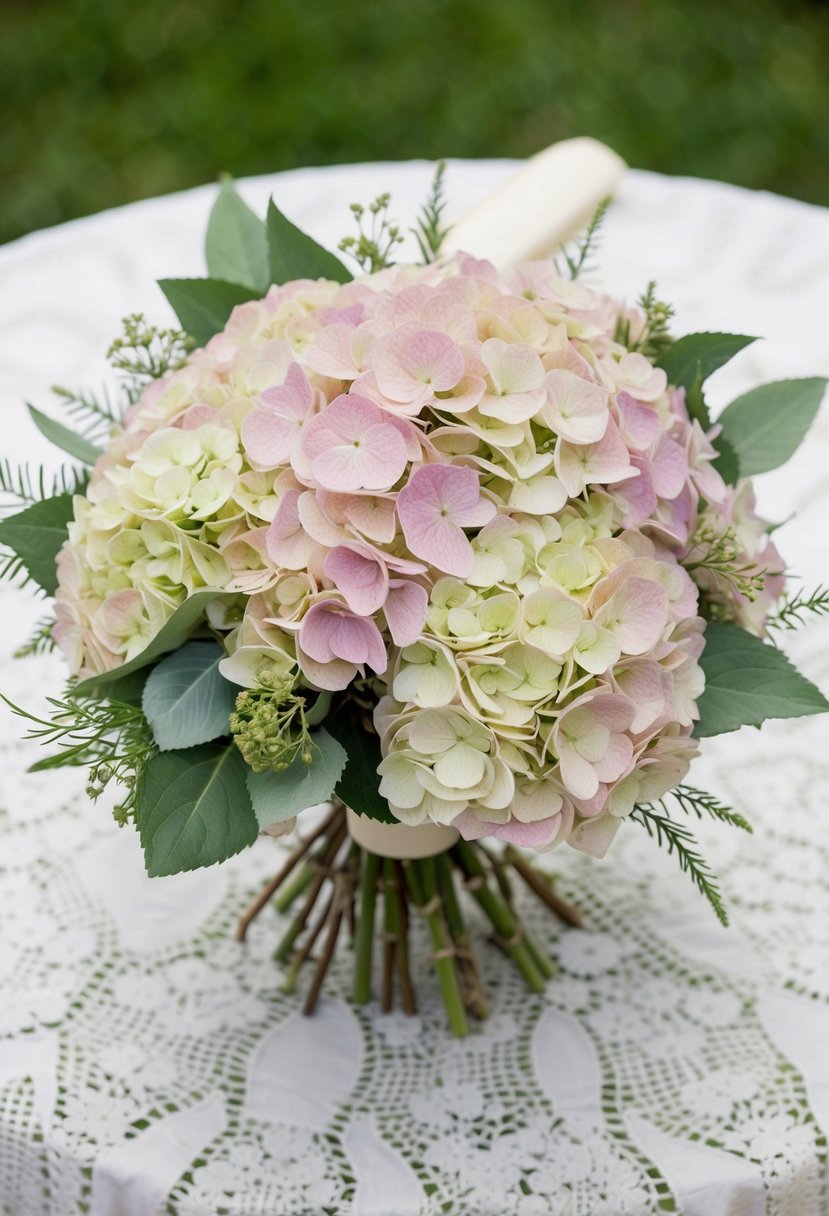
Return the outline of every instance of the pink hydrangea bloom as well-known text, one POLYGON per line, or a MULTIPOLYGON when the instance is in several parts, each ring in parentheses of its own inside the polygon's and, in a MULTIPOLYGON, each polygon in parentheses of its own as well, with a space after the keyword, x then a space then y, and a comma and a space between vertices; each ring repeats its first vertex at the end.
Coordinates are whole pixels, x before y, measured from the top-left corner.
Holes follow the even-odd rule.
POLYGON ((461 255, 436 265, 392 267, 345 284, 309 279, 270 288, 265 298, 235 308, 225 328, 179 370, 147 386, 94 469, 58 560, 55 637, 77 675, 109 671, 145 648, 184 597, 209 585, 235 594, 211 607, 211 627, 225 639, 227 677, 252 686, 268 671, 299 690, 346 690, 359 679, 361 699, 375 699, 383 794, 401 821, 451 823, 469 840, 485 834, 537 849, 564 843, 601 857, 636 801, 658 796, 683 778, 694 753, 705 623, 699 608, 762 634, 767 615, 783 588, 783 562, 756 511, 750 483, 727 488, 715 466, 715 434, 689 418, 685 397, 645 355, 618 340, 623 331, 639 346, 646 324, 640 311, 558 276, 552 262, 538 261, 504 275, 484 261, 461 255), (697 562, 700 545, 727 533, 744 567, 765 573, 764 586, 751 598, 697 562))

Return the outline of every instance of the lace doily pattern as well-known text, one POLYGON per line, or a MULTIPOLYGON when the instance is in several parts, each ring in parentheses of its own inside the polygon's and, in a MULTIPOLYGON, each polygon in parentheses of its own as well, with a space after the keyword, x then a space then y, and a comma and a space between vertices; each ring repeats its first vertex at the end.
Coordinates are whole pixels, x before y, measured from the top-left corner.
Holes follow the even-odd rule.
MULTIPOLYGON (((827 729, 819 717, 708 741, 693 780, 727 798, 755 823, 754 836, 698 825, 705 849, 720 874, 734 925, 724 931, 673 864, 631 825, 602 864, 567 851, 549 858, 563 893, 584 911, 584 929, 565 929, 524 899, 521 909, 559 963, 560 973, 541 997, 529 997, 512 968, 481 942, 491 1017, 466 1041, 449 1038, 422 937, 416 939, 419 1012, 413 1019, 349 1005, 350 958, 343 949, 315 1019, 302 1019, 272 956, 280 927, 276 915, 258 920, 243 947, 231 940, 237 911, 279 863, 283 843, 265 840, 220 868, 159 880, 145 878, 137 839, 86 798, 83 771, 27 774, 38 746, 18 743, 19 725, 3 707, 0 749, 0 1211, 5 1216, 370 1216, 644 1216, 671 1211, 693 1216, 818 1216, 829 1211, 826 1134, 829 1129, 829 850, 827 729)), ((608 221, 601 272, 610 289, 633 298, 650 276, 678 307, 677 329, 717 328, 765 335, 711 383, 718 404, 762 378, 829 371, 819 302, 829 286, 829 265, 814 252, 829 245, 829 213, 720 185, 630 173, 608 221)), ((53 379, 94 384, 115 318, 139 308, 164 316, 151 280, 158 274, 200 274, 199 240, 211 198, 208 190, 142 204, 32 237, 0 251, 0 389, 13 423, 8 454, 42 458, 20 401, 37 398, 53 379), (79 275, 88 306, 76 308, 79 275)), ((307 171, 244 183, 243 192, 260 210, 270 191, 322 240, 336 241, 350 201, 391 188, 405 222, 426 190, 431 167, 416 164, 307 171)), ((761 507, 772 518, 800 515, 783 544, 795 572, 817 582, 829 567, 829 483, 824 476, 829 430, 825 417, 788 469, 763 479, 761 507)), ((63 680, 56 657, 11 661, 37 610, 27 592, 1 594, 0 689, 32 709, 63 680)), ((450 163, 449 192, 459 212, 500 181, 509 165, 450 163)), ((794 638, 792 654, 811 675, 829 684, 829 622, 794 638)), ((471 906, 468 919, 481 939, 486 929, 471 906)))

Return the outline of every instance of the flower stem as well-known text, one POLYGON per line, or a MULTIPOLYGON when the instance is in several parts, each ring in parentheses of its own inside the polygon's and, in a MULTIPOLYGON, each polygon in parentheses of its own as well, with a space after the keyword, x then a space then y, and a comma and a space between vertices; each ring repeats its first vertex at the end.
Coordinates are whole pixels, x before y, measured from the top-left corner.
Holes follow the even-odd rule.
POLYGON ((353 999, 356 1004, 365 1004, 371 999, 375 912, 379 866, 379 856, 363 850, 363 863, 360 890, 360 911, 356 937, 353 999))
POLYGON ((383 865, 384 931, 382 1006, 383 1012, 390 1012, 393 1007, 393 984, 395 955, 399 937, 399 927, 398 906, 396 892, 396 880, 392 860, 385 857, 383 865))
POLYGON ((335 821, 335 825, 324 841, 321 859, 315 867, 316 873, 300 912, 291 923, 277 946, 274 957, 277 962, 285 962, 289 958, 295 942, 301 933, 315 904, 325 880, 330 874, 330 868, 346 836, 346 827, 344 817, 335 821))
POLYGON ((297 899, 306 891, 313 881, 315 875, 315 871, 312 865, 306 862, 300 868, 294 876, 284 884, 282 890, 278 892, 274 901, 274 905, 278 912, 283 913, 287 911, 297 899))
POLYGON ((409 1016, 416 1015, 417 1007, 409 963, 409 924, 408 905, 405 881, 401 862, 395 859, 394 866, 396 885, 396 892, 399 908, 399 918, 400 928, 397 946, 397 961, 404 1012, 409 1016))
POLYGON ((458 972, 465 1004, 471 1014, 481 1020, 487 1017, 489 1012, 485 999, 475 952, 468 934, 457 894, 452 866, 447 852, 437 856, 435 860, 439 888, 448 929, 455 945, 458 972))
POLYGON ((506 903, 492 892, 487 883, 485 870, 475 849, 467 841, 459 840, 453 848, 452 853, 465 876, 467 887, 495 928, 497 941, 520 969, 529 988, 536 993, 544 990, 545 980, 534 959, 526 940, 523 928, 506 903))
POLYGON ((339 805, 334 807, 330 813, 311 835, 299 844, 289 856, 276 876, 265 885, 261 892, 241 916, 235 934, 236 940, 244 941, 250 925, 268 903, 277 890, 292 872, 297 864, 308 852, 316 840, 327 831, 334 829, 335 825, 343 820, 343 808, 339 805))
POLYGON ((581 927, 583 922, 580 911, 555 894, 546 876, 536 869, 513 848, 508 847, 505 852, 505 857, 532 891, 560 920, 574 927, 581 927))
POLYGON ((405 874, 414 905, 426 919, 434 952, 433 958, 451 1029, 456 1036, 463 1037, 468 1034, 469 1028, 455 964, 454 949, 443 914, 441 900, 437 890, 436 863, 433 857, 406 863, 405 874))

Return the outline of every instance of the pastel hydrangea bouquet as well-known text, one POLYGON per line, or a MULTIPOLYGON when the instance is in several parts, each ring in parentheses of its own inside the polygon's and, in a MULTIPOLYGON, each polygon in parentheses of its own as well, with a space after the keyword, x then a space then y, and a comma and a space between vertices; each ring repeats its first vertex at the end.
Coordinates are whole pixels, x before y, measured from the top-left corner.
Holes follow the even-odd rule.
POLYGON ((387 218, 387 197, 355 210, 359 232, 339 246, 357 261, 357 277, 271 205, 262 223, 225 183, 211 216, 207 240, 208 279, 161 282, 182 329, 161 331, 132 316, 110 353, 120 377, 121 405, 59 389, 73 427, 32 410, 37 427, 77 462, 55 481, 4 468, 3 491, 22 508, 0 523, 6 575, 32 579, 55 603, 27 649, 61 648, 72 678, 45 716, 28 714, 34 735, 59 747, 35 768, 89 764, 91 795, 120 784, 116 819, 136 826, 152 877, 219 863, 267 834, 289 833, 309 807, 312 825, 240 921, 239 937, 268 902, 289 914, 277 951, 289 988, 311 960, 306 1009, 313 1009, 343 923, 353 928, 355 1001, 371 998, 374 942, 383 939, 382 1005, 390 1008, 396 983, 406 1011, 415 1007, 407 934, 412 912, 423 913, 452 1030, 461 1035, 487 1005, 465 918, 466 889, 492 923, 496 940, 536 991, 554 971, 553 959, 520 922, 508 870, 565 920, 579 919, 525 854, 567 846, 603 858, 618 831, 643 830, 673 852, 724 921, 720 892, 686 824, 696 814, 747 829, 744 818, 684 781, 701 739, 771 718, 818 713, 829 705, 772 641, 778 631, 829 605, 826 591, 787 593, 785 563, 756 507, 750 478, 787 460, 808 428, 824 391, 818 378, 762 385, 731 403, 713 426, 704 399, 704 380, 753 339, 727 334, 669 335, 670 310, 649 288, 635 307, 607 297, 581 280, 599 222, 556 257, 502 271, 464 254, 443 255, 441 172, 416 226, 422 265, 393 265, 400 232, 387 218))

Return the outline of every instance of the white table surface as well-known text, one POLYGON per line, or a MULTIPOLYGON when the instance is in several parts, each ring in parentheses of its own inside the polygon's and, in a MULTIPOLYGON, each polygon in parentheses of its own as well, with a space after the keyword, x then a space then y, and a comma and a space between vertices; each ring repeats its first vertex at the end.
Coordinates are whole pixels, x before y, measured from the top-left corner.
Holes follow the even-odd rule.
MULTIPOLYGON (((155 1216, 160 1213, 289 1216, 616 1216, 674 1211, 693 1216, 817 1216, 827 1208, 826 1140, 829 1124, 829 743, 825 720, 811 719, 709 741, 692 779, 730 800, 756 824, 752 838, 724 829, 699 833, 721 876, 734 927, 724 931, 678 870, 632 825, 601 864, 566 850, 547 860, 587 920, 584 930, 564 930, 526 901, 526 915, 562 967, 542 997, 531 997, 495 951, 480 941, 493 1016, 469 1041, 451 1040, 420 943, 421 1015, 413 1019, 350 1007, 344 953, 314 1020, 302 1019, 271 958, 279 927, 275 914, 259 919, 243 948, 230 939, 237 910, 278 863, 281 845, 265 840, 222 867, 169 879, 146 880, 138 840, 85 798, 82 773, 25 774, 38 749, 16 742, 20 727, 3 711, 0 767, 0 1208, 5 1216, 155 1216)), ((714 183, 630 172, 607 221, 601 257, 601 282, 631 299, 652 276, 677 309, 676 330, 723 329, 763 336, 711 382, 717 405, 764 378, 829 373, 829 211, 714 183)), ((154 278, 203 274, 201 242, 214 189, 205 188, 128 207, 27 237, 0 250, 0 393, 3 455, 52 460, 24 411, 24 399, 48 406, 51 382, 95 385, 105 373, 103 352, 127 311, 168 317, 154 278)), ((298 171, 244 182, 241 191, 261 211, 271 190, 285 211, 330 245, 349 229, 348 202, 391 189, 400 218, 409 223, 431 179, 431 166, 414 163, 298 171)), ((812 583, 829 578, 829 427, 825 414, 788 468, 762 479, 761 504, 775 519, 800 514, 779 536, 790 565, 812 583)), ((1 594, 0 689, 33 708, 63 680, 59 659, 10 660, 43 608, 23 592, 1 594)), ((457 214, 509 173, 507 162, 450 162, 447 185, 457 214)), ((791 652, 814 679, 829 680, 829 622, 792 639, 791 652)))

